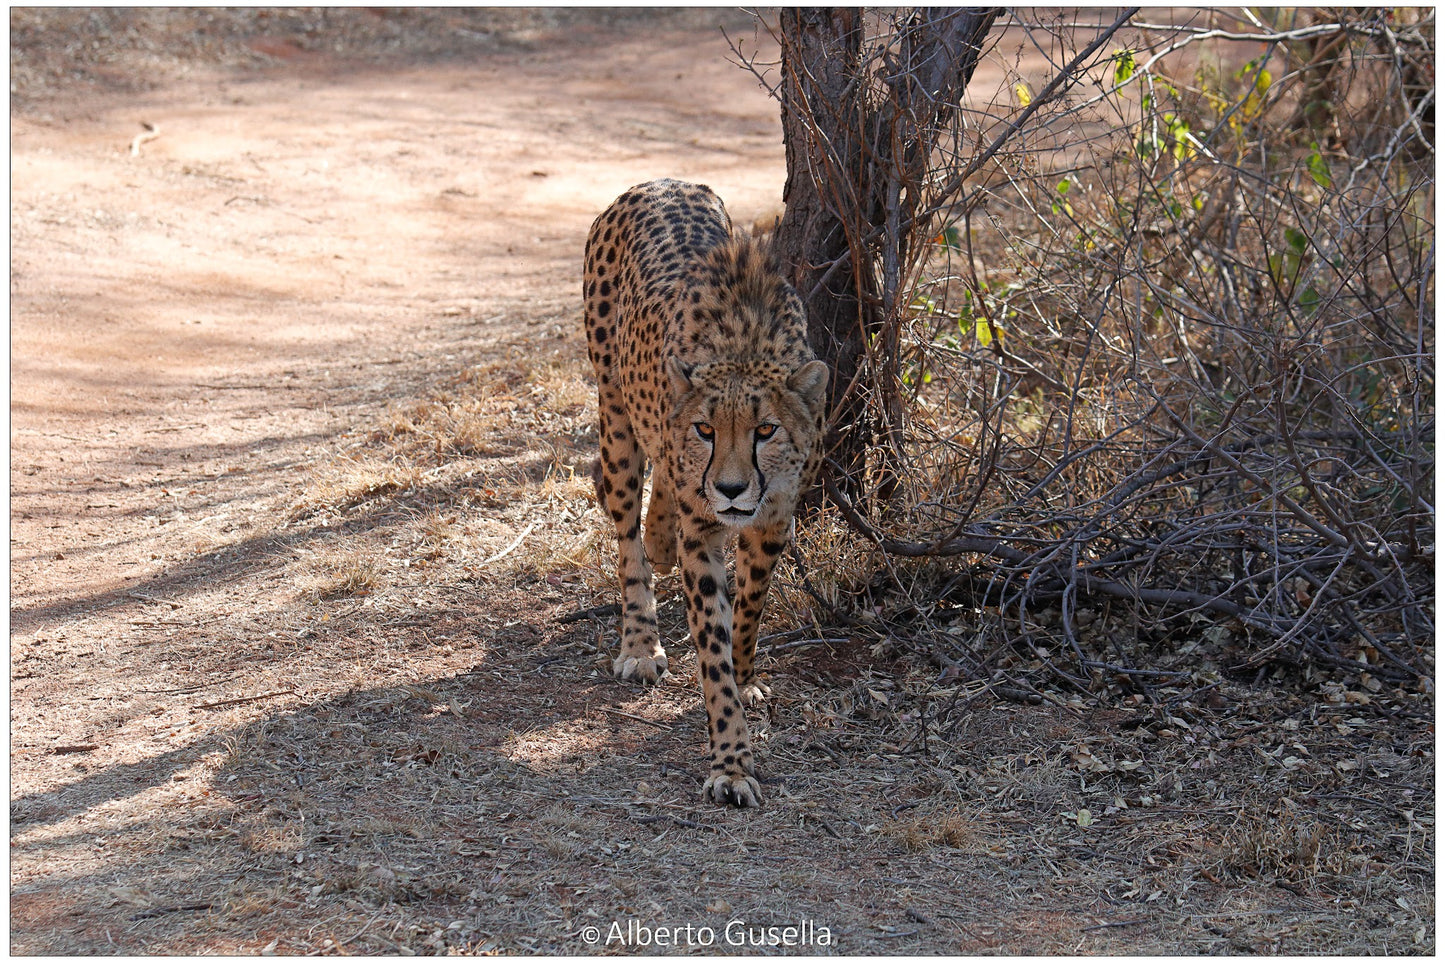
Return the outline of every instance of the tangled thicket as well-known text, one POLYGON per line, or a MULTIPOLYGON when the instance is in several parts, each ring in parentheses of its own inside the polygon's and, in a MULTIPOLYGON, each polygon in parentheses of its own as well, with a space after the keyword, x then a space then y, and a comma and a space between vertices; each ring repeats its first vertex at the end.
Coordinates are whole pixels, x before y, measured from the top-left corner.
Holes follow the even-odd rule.
MULTIPOLYGON (((1229 643, 1235 666, 1309 662, 1404 683, 1433 671, 1434 11, 1279 11, 1269 23, 1200 13, 1196 22, 1151 26, 1148 12, 1092 24, 997 22, 988 40, 996 60, 1023 42, 1052 54, 1058 76, 1037 88, 1015 75, 997 91, 970 90, 958 109, 907 115, 932 146, 928 165, 901 165, 906 149, 869 149, 906 129, 877 122, 906 90, 897 72, 919 62, 930 15, 901 9, 868 16, 844 107, 791 95, 805 50, 783 29, 781 77, 754 63, 803 129, 831 131, 856 119, 857 161, 842 165, 802 154, 789 178, 807 177, 848 235, 844 264, 862 354, 841 430, 865 452, 842 466, 849 484, 830 486, 843 517, 896 567, 898 556, 948 559, 930 594, 972 606, 1011 638, 1039 645, 1040 612, 1048 612, 1057 672, 1082 685, 1094 669, 1138 667, 1144 654, 1079 630, 1103 608, 1156 641, 1203 631, 1229 643), (848 208, 858 185, 887 175, 898 186, 885 217, 848 208)), ((981 661, 979 647, 955 646, 952 660, 981 661)))

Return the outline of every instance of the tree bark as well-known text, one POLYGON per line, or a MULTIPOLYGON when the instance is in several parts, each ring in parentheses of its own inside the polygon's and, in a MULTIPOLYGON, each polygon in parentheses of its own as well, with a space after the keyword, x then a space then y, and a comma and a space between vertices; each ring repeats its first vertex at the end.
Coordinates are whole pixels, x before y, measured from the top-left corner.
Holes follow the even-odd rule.
POLYGON ((785 212, 775 234, 779 256, 791 272, 791 282, 802 298, 808 321, 808 337, 814 352, 830 366, 829 407, 833 426, 823 443, 841 469, 841 484, 848 490, 862 476, 864 449, 852 428, 862 420, 862 394, 853 387, 863 355, 865 319, 856 286, 847 229, 838 212, 837 198, 824 195, 834 183, 829 169, 857 167, 858 148, 850 87, 857 82, 864 16, 858 8, 784 8, 779 16, 783 38, 783 79, 780 95, 787 175, 784 191, 785 212))
MULTIPOLYGON (((998 9, 919 9, 891 14, 895 33, 864 51, 865 12, 855 8, 786 8, 781 12, 782 82, 779 89, 788 175, 784 192, 785 212, 776 233, 777 249, 807 310, 810 346, 830 367, 829 401, 832 427, 825 441, 836 486, 858 505, 869 503, 867 453, 874 438, 889 439, 902 429, 898 336, 902 309, 911 300, 899 289, 928 227, 915 217, 925 202, 928 167, 942 132, 949 128, 998 9)), ((884 444, 874 485, 884 498, 899 467, 884 444)))

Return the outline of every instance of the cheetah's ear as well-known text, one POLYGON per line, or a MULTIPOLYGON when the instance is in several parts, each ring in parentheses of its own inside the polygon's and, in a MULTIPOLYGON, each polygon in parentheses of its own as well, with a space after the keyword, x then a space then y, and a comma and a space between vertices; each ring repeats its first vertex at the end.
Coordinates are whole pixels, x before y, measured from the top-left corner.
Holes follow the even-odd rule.
POLYGON ((693 370, 684 364, 677 356, 672 355, 665 358, 664 365, 674 397, 681 397, 692 389, 691 375, 693 370))
POLYGON ((823 402, 824 394, 829 378, 829 372, 826 364, 818 359, 805 364, 793 372, 788 379, 788 387, 802 398, 809 410, 816 413, 823 402))

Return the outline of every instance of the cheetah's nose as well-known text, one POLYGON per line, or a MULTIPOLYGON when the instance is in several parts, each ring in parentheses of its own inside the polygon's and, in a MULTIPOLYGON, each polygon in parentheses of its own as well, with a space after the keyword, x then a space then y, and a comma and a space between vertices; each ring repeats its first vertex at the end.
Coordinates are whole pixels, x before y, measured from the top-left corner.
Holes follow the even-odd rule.
POLYGON ((735 499, 745 491, 747 487, 746 483, 737 484, 731 483, 716 482, 714 486, 719 493, 731 500, 735 499))

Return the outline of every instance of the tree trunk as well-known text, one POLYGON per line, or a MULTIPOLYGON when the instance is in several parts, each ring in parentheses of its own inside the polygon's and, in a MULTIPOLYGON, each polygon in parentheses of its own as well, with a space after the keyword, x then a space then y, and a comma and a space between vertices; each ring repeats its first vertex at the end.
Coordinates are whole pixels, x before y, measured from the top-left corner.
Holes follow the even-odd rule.
POLYGON ((855 8, 786 8, 781 12, 782 80, 779 88, 788 176, 784 192, 785 212, 776 234, 777 249, 807 310, 810 344, 831 369, 829 396, 832 428, 824 442, 833 465, 824 468, 852 502, 865 502, 870 493, 868 454, 873 440, 882 440, 872 485, 885 499, 899 470, 895 441, 901 432, 902 406, 898 340, 903 310, 911 300, 903 289, 907 267, 914 263, 930 226, 917 216, 927 208, 927 170, 942 133, 950 127, 998 9, 915 10, 890 12, 893 30, 865 51, 865 12, 855 8))
POLYGON ((808 337, 814 352, 830 366, 829 409, 834 427, 823 441, 848 490, 862 478, 864 465, 863 394, 854 387, 864 352, 864 333, 867 323, 858 294, 846 226, 838 215, 837 199, 822 195, 832 182, 827 171, 834 166, 853 170, 859 157, 849 89, 856 82, 862 38, 863 14, 858 8, 785 8, 780 13, 784 79, 779 92, 788 176, 784 190, 785 212, 775 234, 779 256, 791 272, 791 281, 803 301, 808 320, 808 337))

